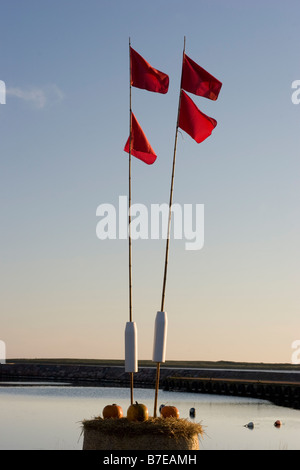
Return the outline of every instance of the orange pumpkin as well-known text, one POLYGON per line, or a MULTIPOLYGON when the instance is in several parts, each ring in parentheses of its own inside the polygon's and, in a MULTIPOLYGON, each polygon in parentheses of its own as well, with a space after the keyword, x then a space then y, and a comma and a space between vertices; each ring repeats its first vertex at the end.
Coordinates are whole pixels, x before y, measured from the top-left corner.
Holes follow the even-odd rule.
POLYGON ((179 418, 179 410, 174 406, 165 405, 161 410, 161 416, 164 418, 172 417, 177 418, 179 418))
POLYGON ((111 404, 113 405, 108 405, 104 407, 102 414, 104 419, 115 418, 122 418, 123 416, 123 412, 122 407, 116 404, 111 404))
POLYGON ((143 404, 136 402, 135 404, 131 404, 128 409, 127 412, 127 419, 130 421, 144 421, 148 420, 149 415, 147 406, 143 404))

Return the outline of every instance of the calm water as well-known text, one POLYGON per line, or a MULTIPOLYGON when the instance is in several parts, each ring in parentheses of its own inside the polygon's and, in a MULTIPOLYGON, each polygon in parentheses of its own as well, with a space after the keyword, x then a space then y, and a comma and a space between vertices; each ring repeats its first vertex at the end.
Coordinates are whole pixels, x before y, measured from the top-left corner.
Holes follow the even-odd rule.
MULTIPOLYGON (((122 388, 106 388, 38 385, 40 386, 11 386, 0 387, 0 450, 82 450, 81 421, 99 415, 106 404, 117 403, 121 405, 125 413, 129 404, 129 390, 122 388)), ((206 434, 200 441, 200 447, 204 450, 253 450, 257 449, 272 450, 300 450, 300 411, 276 406, 266 401, 244 398, 170 392, 160 391, 158 403, 177 405, 182 418, 189 418, 189 411, 192 406, 196 409, 195 421, 202 423, 206 434), (251 421, 255 424, 253 431, 244 426, 251 421), (279 418, 282 422, 281 428, 275 428, 274 423, 279 418)), ((151 415, 153 411, 154 391, 146 389, 135 389, 135 399, 147 405, 151 415)))

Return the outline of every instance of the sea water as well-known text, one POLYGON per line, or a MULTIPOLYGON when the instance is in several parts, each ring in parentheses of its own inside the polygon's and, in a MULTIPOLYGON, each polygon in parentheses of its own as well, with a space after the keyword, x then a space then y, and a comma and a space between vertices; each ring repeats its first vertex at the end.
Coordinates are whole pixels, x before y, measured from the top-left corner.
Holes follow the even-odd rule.
MULTIPOLYGON (((68 385, 28 384, 6 383, 4 387, 0 385, 0 450, 81 450, 83 442, 82 421, 101 415, 105 405, 115 403, 121 405, 125 414, 130 402, 130 390, 125 388, 79 387, 68 385)), ((200 450, 300 450, 300 411, 274 405, 268 401, 238 397, 231 397, 203 394, 159 391, 158 400, 158 407, 162 404, 176 405, 181 417, 202 423, 204 434, 200 441, 200 450), (194 407, 197 415, 191 419, 189 412, 194 407), (273 426, 276 420, 280 420, 283 424, 279 427, 273 426), (253 428, 246 427, 249 422, 253 423, 253 428)), ((149 414, 153 415, 154 389, 134 389, 134 400, 145 404, 149 410, 149 414)))

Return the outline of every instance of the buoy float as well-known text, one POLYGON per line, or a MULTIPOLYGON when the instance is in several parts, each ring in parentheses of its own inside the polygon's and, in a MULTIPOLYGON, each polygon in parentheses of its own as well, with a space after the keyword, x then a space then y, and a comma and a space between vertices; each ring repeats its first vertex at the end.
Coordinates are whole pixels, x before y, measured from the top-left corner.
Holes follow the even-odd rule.
POLYGON ((160 413, 162 409, 162 408, 166 405, 162 404, 161 403, 159 410, 160 413))
POLYGON ((253 422, 250 422, 244 426, 247 427, 249 429, 254 429, 254 423, 253 422))
POLYGON ((125 330, 125 372, 134 373, 138 372, 137 349, 137 327, 135 322, 127 322, 125 330))
POLYGON ((161 408, 161 417, 166 418, 171 418, 169 417, 175 418, 179 418, 179 411, 177 407, 175 406, 168 405, 161 408))
POLYGON ((158 363, 165 363, 166 351, 167 331, 168 323, 167 312, 161 312, 157 312, 155 323, 154 337, 153 356, 152 361, 158 363))
POLYGON ((110 405, 106 405, 102 411, 103 419, 115 419, 122 418, 123 416, 123 412, 122 407, 114 403, 115 404, 110 405))

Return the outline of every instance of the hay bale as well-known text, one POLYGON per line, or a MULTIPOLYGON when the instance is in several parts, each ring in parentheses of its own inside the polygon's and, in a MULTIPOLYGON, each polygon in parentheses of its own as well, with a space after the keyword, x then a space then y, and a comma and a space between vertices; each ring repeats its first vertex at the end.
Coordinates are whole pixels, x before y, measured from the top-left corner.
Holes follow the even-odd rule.
POLYGON ((99 416, 91 420, 86 420, 82 421, 84 438, 83 443, 83 450, 199 450, 199 435, 203 436, 203 430, 201 425, 184 419, 170 418, 150 418, 144 422, 129 422, 127 418, 115 419, 104 419, 99 416))

